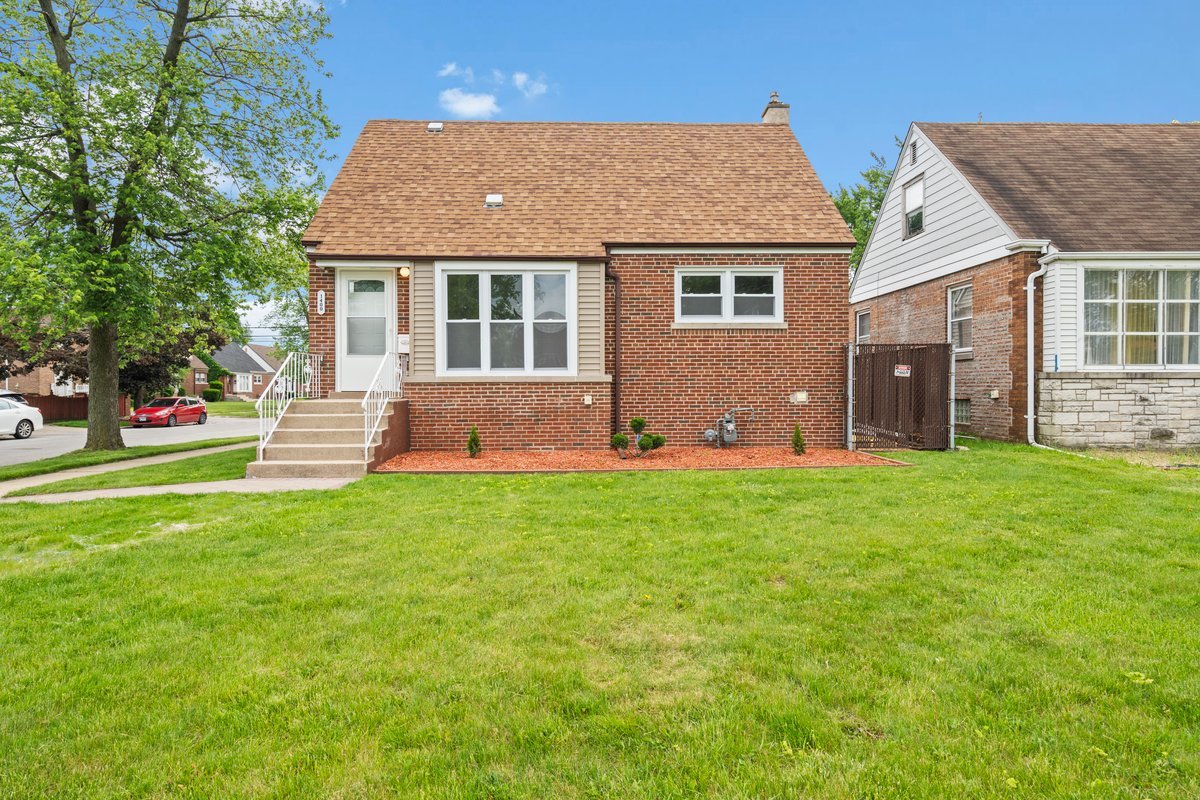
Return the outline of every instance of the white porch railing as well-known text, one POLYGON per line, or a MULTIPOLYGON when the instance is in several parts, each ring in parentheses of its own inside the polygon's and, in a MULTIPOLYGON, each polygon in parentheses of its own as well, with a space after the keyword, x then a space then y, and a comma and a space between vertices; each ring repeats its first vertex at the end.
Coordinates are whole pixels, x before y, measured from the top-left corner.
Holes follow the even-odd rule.
POLYGON ((378 430, 390 400, 403 396, 403 382, 408 362, 408 354, 389 352, 382 358, 362 403, 364 418, 364 462, 369 459, 370 447, 375 434, 378 430))
POLYGON ((258 460, 262 460, 265 447, 275 431, 279 421, 293 400, 305 398, 316 398, 321 396, 321 356, 318 354, 291 352, 266 387, 255 405, 259 418, 258 460))

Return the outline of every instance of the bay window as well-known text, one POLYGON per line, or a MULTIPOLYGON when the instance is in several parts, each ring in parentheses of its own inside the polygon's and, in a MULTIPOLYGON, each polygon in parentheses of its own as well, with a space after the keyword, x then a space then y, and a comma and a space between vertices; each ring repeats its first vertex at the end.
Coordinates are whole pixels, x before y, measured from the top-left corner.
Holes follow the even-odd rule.
POLYGON ((1086 366, 1119 367, 1200 366, 1200 270, 1123 269, 1086 269, 1084 273, 1083 312, 1083 357, 1086 366))
POLYGON ((721 269, 689 268, 676 271, 675 303, 677 323, 734 323, 779 322, 783 321, 782 296, 782 271, 778 269, 755 268, 721 269))
POLYGON ((527 374, 546 373, 569 374, 574 367, 574 272, 570 269, 519 269, 497 267, 484 270, 449 269, 441 272, 438 303, 441 330, 438 371, 446 374, 467 373, 527 374))

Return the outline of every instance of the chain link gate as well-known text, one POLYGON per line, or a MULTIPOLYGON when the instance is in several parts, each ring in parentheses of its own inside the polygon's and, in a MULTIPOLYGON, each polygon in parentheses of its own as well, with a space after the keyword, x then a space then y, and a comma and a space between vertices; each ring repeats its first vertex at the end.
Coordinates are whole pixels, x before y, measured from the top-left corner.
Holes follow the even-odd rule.
POLYGON ((847 446, 852 449, 893 448, 897 447, 925 450, 947 450, 953 447, 953 361, 949 343, 933 344, 850 344, 847 349, 848 371, 847 446))

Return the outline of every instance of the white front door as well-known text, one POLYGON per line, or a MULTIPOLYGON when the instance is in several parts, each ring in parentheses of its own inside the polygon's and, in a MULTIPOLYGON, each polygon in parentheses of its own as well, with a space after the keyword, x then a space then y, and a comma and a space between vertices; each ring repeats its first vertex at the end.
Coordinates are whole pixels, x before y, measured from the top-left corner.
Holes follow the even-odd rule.
POLYGON ((342 391, 367 391, 384 356, 392 347, 396 328, 395 271, 390 269, 360 271, 339 270, 336 298, 337 318, 337 390, 342 391))

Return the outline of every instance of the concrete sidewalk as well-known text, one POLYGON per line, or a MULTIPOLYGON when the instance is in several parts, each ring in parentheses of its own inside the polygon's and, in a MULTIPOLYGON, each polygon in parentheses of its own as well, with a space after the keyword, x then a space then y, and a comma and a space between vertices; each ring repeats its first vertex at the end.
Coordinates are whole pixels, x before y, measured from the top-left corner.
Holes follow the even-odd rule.
POLYGON ((353 478, 321 479, 244 479, 137 487, 103 489, 17 497, 4 497, 9 493, 22 489, 44 485, 65 480, 172 462, 194 457, 252 447, 253 442, 140 458, 67 470, 0 482, 0 503, 32 502, 39 503, 57 503, 123 497, 174 494, 197 495, 225 492, 246 493, 265 493, 304 490, 323 490, 340 488, 352 482, 353 478))
POLYGON ((199 495, 219 493, 245 493, 249 494, 315 490, 331 490, 340 488, 352 482, 352 478, 300 478, 278 479, 259 478, 154 486, 119 488, 1 498, 0 503, 7 504, 22 502, 50 504, 117 498, 171 494, 188 495, 199 495))

